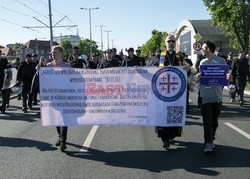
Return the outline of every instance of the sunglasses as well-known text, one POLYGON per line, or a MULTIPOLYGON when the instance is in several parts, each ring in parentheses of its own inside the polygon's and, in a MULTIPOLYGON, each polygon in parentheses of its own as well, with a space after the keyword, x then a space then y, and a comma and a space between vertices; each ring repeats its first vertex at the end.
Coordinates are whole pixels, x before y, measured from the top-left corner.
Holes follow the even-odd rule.
POLYGON ((175 43, 175 40, 168 40, 167 43, 171 43, 169 42, 175 43))

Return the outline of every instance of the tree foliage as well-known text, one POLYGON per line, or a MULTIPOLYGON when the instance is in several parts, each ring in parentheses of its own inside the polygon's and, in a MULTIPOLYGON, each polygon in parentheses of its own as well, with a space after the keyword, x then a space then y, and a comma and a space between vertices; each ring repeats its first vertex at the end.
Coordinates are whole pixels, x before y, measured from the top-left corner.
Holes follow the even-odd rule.
POLYGON ((155 30, 154 30, 150 33, 152 33, 152 37, 146 42, 146 44, 140 47, 142 53, 143 54, 141 55, 146 57, 153 53, 155 53, 156 50, 159 49, 163 50, 165 47, 165 38, 167 34, 166 32, 162 32, 155 30))
MULTIPOLYGON (((80 53, 83 54, 88 55, 86 56, 90 57, 90 40, 86 38, 87 39, 83 39, 77 42, 79 43, 77 44, 79 48, 80 53)), ((100 51, 96 48, 98 48, 97 43, 94 41, 92 41, 92 53, 100 53, 100 51)))
POLYGON ((226 34, 231 37, 230 43, 234 48, 243 50, 248 52, 250 45, 249 41, 250 31, 250 0, 203 0, 205 5, 207 6, 211 13, 214 24, 215 25, 220 27, 224 27, 225 29, 226 34))
POLYGON ((23 44, 21 43, 15 43, 13 47, 14 50, 16 50, 23 46, 23 44))
POLYGON ((60 44, 64 49, 63 58, 68 58, 70 54, 71 52, 72 54, 72 44, 67 40, 65 40, 60 43, 60 44))
POLYGON ((1 45, 0 44, 0 48, 5 48, 5 46, 1 45))

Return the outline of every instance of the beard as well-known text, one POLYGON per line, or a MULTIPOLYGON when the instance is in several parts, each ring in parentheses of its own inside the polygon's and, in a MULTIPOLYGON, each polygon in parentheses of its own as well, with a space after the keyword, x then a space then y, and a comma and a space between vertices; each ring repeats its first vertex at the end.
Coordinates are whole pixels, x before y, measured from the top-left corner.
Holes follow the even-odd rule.
POLYGON ((174 45, 169 45, 167 49, 169 51, 173 51, 174 49, 174 45))

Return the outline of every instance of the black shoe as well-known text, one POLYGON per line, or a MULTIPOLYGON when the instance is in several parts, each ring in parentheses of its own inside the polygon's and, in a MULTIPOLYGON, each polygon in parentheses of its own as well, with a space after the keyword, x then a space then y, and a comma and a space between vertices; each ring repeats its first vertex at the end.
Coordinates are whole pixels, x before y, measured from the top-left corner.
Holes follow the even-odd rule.
POLYGON ((60 144, 60 149, 63 153, 65 150, 66 148, 67 150, 67 147, 65 143, 64 142, 60 144))
POLYGON ((24 113, 27 113, 27 108, 25 107, 23 107, 22 110, 24 113))
POLYGON ((34 102, 33 105, 38 105, 38 103, 36 102, 34 102))
POLYGON ((29 110, 32 110, 33 109, 32 106, 29 106, 29 110))
POLYGON ((58 140, 55 144, 55 146, 60 146, 60 139, 58 139, 58 140))
POLYGON ((1 109, 1 114, 6 114, 6 112, 2 110, 1 109))
POLYGON ((17 100, 21 100, 21 98, 17 98, 17 100))
POLYGON ((244 102, 245 101, 240 101, 240 106, 243 106, 244 102))
POLYGON ((170 145, 169 141, 164 141, 163 144, 163 148, 167 149, 168 147, 169 149, 170 145))
POLYGON ((22 107, 22 111, 26 111, 25 110, 27 111, 27 107, 22 107))
POLYGON ((6 108, 9 108, 9 104, 8 105, 7 103, 6 108))

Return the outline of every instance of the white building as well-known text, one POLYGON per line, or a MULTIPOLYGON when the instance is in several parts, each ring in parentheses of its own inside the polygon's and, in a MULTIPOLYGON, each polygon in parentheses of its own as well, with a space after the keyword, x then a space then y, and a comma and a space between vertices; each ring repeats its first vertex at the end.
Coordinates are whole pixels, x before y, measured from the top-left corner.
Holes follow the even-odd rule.
POLYGON ((69 35, 61 36, 63 35, 57 37, 53 37, 53 40, 57 42, 59 44, 63 41, 67 40, 68 41, 73 45, 71 46, 76 46, 79 40, 80 42, 81 38, 77 35, 69 35))
POLYGON ((223 55, 227 55, 229 51, 235 52, 235 50, 230 46, 229 45, 229 40, 230 38, 225 35, 225 33, 222 28, 217 27, 213 26, 212 21, 213 20, 183 20, 179 25, 177 30, 176 30, 175 34, 177 41, 177 43, 176 50, 179 51, 183 52, 187 54, 190 54, 190 58, 192 59, 193 63, 195 63, 198 54, 200 54, 200 51, 196 51, 193 47, 193 45, 196 41, 197 40, 193 37, 197 34, 200 34, 202 38, 198 41, 202 43, 207 40, 209 40, 215 43, 216 47, 221 47, 223 51, 223 55))

